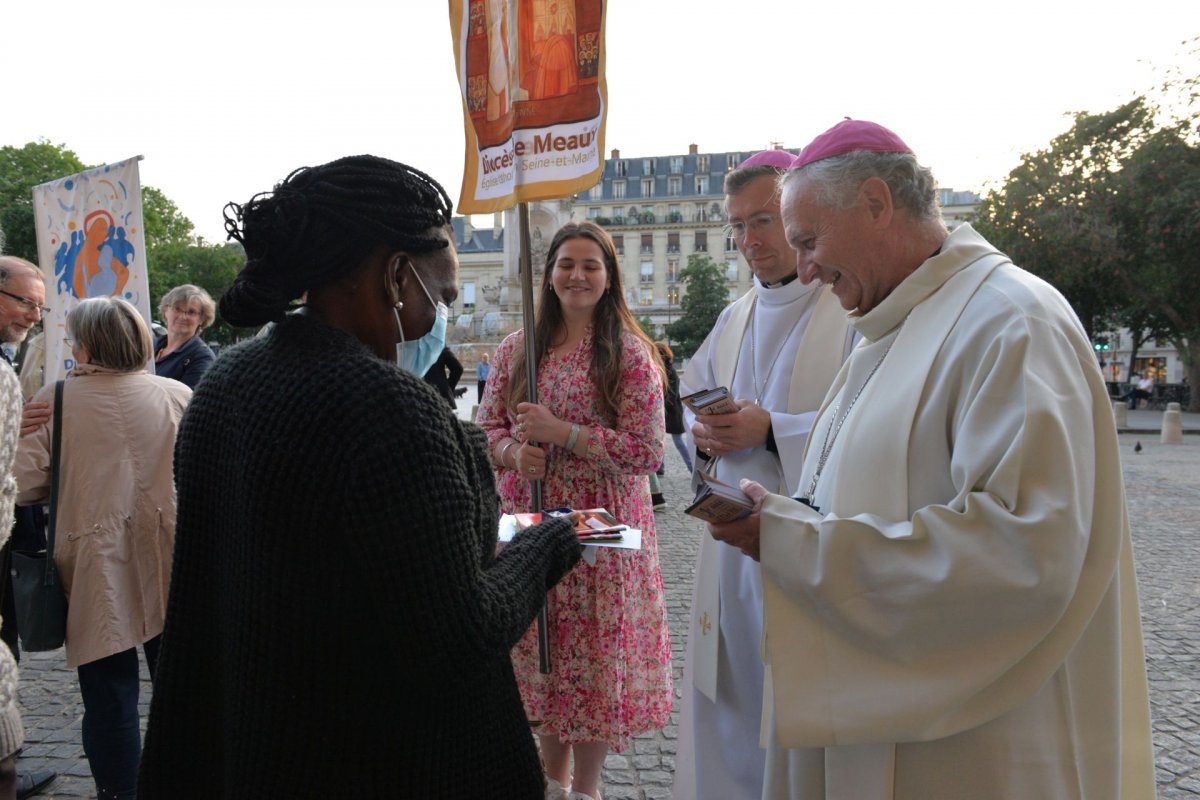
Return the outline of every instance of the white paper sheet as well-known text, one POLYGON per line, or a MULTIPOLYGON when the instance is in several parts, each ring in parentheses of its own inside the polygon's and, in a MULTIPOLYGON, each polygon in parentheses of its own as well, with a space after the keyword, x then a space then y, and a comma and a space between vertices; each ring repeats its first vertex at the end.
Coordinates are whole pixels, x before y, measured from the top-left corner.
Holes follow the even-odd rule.
MULTIPOLYGON (((583 543, 584 548, 607 547, 611 548, 641 550, 642 530, 630 528, 623 531, 622 540, 593 542, 583 543)), ((502 514, 499 523, 499 542, 504 543, 510 542, 517 531, 515 516, 509 514, 502 514)))

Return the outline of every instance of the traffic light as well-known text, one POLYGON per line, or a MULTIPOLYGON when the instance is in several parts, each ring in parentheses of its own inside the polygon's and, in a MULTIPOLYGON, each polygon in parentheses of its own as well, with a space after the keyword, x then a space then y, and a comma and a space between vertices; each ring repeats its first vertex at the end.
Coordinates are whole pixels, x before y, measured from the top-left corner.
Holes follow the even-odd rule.
POLYGON ((1111 350, 1111 346, 1109 340, 1105 338, 1095 340, 1094 345, 1094 350, 1098 352, 1107 352, 1111 350))

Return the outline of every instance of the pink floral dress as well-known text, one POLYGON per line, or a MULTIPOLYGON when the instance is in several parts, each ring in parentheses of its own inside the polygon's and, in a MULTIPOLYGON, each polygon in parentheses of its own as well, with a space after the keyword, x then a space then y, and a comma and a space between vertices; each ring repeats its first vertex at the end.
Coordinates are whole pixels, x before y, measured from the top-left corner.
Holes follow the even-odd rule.
MULTIPOLYGON (((629 334, 622 339, 623 395, 615 427, 601 417, 590 373, 591 329, 574 352, 544 358, 538 373, 538 400, 560 419, 592 428, 586 456, 579 457, 558 446, 549 446, 543 490, 544 507, 608 508, 619 520, 643 531, 641 551, 597 547, 594 565, 583 560, 547 595, 552 671, 548 676, 540 673, 535 623, 511 653, 528 719, 541 722, 538 733, 553 733, 566 743, 602 741, 618 752, 626 749, 631 736, 666 725, 672 705, 671 649, 647 476, 663 460, 663 406, 660 376, 642 341, 629 334)), ((504 405, 513 355, 525 346, 523 331, 508 336, 498 348, 476 421, 488 434, 490 449, 508 437, 518 439, 515 416, 504 405)), ((513 469, 497 468, 497 487, 504 513, 530 509, 530 483, 513 469)))

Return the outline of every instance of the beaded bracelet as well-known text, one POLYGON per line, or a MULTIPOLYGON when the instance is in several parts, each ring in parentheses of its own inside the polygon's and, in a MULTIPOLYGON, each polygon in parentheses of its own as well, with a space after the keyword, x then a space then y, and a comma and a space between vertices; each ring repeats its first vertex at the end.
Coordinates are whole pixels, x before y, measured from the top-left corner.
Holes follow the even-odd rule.
POLYGON ((577 443, 581 429, 579 424, 573 423, 565 443, 565 448, 569 451, 573 451, 577 443))

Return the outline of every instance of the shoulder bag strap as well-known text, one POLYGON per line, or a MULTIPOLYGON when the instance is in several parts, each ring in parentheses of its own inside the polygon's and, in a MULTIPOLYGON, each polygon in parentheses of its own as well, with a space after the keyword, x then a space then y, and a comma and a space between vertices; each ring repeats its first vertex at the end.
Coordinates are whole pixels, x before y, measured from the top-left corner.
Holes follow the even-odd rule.
POLYGON ((51 484, 49 515, 47 526, 47 554, 44 581, 45 585, 53 585, 57 580, 57 573, 54 558, 54 546, 58 509, 62 417, 64 386, 64 380, 56 381, 52 431, 51 484))

